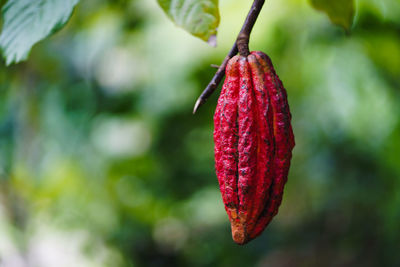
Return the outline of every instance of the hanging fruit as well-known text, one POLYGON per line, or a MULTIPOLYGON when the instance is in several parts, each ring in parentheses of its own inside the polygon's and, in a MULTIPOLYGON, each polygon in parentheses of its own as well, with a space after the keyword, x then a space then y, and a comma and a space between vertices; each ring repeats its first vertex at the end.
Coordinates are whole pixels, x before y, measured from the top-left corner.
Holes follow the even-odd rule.
POLYGON ((285 183, 286 183, 292 155, 292 150, 295 144, 291 124, 291 115, 289 109, 286 92, 279 78, 276 74, 270 59, 265 53, 254 51, 245 56, 237 55, 229 60, 226 69, 226 77, 214 116, 214 135, 216 171, 225 208, 230 220, 233 240, 239 244, 244 244, 260 235, 265 228, 277 213, 281 202, 285 183))

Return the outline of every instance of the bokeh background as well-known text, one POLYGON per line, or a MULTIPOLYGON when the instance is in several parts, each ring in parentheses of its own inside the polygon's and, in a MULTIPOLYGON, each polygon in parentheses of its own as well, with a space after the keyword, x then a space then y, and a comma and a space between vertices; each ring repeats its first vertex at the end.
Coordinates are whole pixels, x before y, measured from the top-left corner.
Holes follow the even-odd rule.
POLYGON ((400 1, 358 0, 354 26, 350 35, 331 23, 326 15, 314 10, 306 0, 267 1, 253 32, 251 50, 261 50, 269 54, 288 92, 296 141, 290 174, 280 212, 260 237, 245 246, 238 246, 231 240, 230 227, 221 199, 214 170, 212 131, 212 118, 218 95, 214 94, 195 116, 191 114, 194 101, 215 73, 209 64, 220 64, 231 46, 252 1, 220 1, 221 17, 217 48, 213 48, 178 28, 167 18, 154 0, 94 0, 80 2, 71 20, 62 31, 35 46, 26 62, 6 67, 3 61, 0 65, 0 267, 184 266, 400 266, 400 1))

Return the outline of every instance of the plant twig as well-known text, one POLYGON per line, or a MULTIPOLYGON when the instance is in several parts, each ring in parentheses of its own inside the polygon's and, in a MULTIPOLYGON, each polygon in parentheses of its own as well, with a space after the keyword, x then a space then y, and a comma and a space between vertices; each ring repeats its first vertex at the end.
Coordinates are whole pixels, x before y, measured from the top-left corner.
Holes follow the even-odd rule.
POLYGON ((204 104, 214 91, 215 91, 225 74, 225 69, 228 62, 231 58, 237 54, 239 50, 242 56, 247 56, 249 52, 248 45, 250 35, 254 25, 263 6, 266 0, 254 0, 253 4, 248 14, 240 32, 235 43, 226 57, 218 69, 216 73, 206 88, 202 93, 196 102, 194 107, 193 114, 195 114, 199 107, 204 104), (238 50, 238 45, 240 49, 238 50))

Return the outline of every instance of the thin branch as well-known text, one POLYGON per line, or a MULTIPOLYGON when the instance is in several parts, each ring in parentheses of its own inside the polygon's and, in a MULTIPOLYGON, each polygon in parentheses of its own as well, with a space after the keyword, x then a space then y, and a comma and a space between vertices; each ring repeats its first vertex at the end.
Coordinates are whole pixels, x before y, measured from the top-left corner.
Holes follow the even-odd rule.
POLYGON ((205 103, 218 86, 225 74, 225 69, 227 64, 229 60, 230 59, 238 53, 236 42, 235 43, 230 51, 218 69, 216 73, 206 88, 202 93, 196 102, 195 106, 194 107, 193 114, 195 114, 199 107, 205 103))
POLYGON ((265 0, 254 0, 253 4, 248 14, 236 41, 228 54, 222 63, 214 76, 206 88, 202 93, 196 102, 194 107, 193 114, 195 114, 199 107, 204 104, 211 95, 216 89, 223 78, 225 74, 225 69, 227 64, 229 60, 238 53, 238 47, 237 42, 241 47, 241 55, 246 55, 246 50, 248 53, 248 43, 250 35, 254 25, 265 2, 265 0))

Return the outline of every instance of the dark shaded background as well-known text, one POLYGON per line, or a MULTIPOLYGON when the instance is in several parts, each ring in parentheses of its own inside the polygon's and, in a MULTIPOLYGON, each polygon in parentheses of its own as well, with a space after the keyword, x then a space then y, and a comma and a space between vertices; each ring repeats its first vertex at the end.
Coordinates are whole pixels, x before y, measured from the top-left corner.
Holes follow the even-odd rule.
POLYGON ((267 1, 251 39, 251 49, 268 52, 288 92, 296 141, 292 165, 280 212, 260 237, 242 248, 231 241, 229 223, 223 207, 214 171, 212 132, 212 118, 218 93, 193 117, 191 113, 194 101, 216 71, 208 66, 222 61, 232 44, 252 1, 221 1, 221 22, 218 48, 214 49, 173 25, 153 0, 117 1, 94 0, 80 2, 68 26, 53 37, 35 46, 27 62, 6 68, 3 61, 0 70, 0 267, 50 266, 277 266, 400 266, 400 2, 396 0, 358 0, 355 23, 350 35, 329 22, 327 16, 312 9, 307 1, 267 1))

